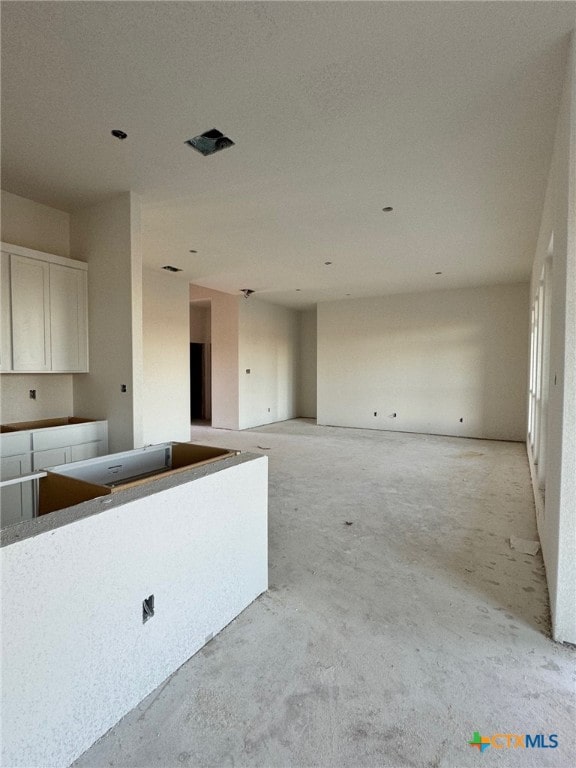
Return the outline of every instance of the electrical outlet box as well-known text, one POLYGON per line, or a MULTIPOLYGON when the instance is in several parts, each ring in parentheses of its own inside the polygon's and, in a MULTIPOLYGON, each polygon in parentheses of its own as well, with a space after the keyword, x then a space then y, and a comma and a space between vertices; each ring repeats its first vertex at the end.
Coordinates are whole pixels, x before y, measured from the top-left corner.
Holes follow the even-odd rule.
POLYGON ((143 600, 142 607, 142 622, 145 623, 154 616, 154 594, 143 600))

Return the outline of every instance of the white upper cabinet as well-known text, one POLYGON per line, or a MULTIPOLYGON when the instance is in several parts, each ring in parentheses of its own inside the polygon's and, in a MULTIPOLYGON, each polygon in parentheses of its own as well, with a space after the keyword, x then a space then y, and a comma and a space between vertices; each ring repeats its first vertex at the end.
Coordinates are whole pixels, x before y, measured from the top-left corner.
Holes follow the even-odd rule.
POLYGON ((50 330, 52 369, 62 371, 87 371, 87 366, 87 273, 84 271, 50 263, 50 330))
POLYGON ((85 263, 20 247, 3 244, 2 261, 2 314, 0 370, 6 372, 86 372, 88 368, 87 289, 87 267, 85 263))
POLYGON ((12 254, 11 263, 12 341, 13 370, 20 371, 46 372, 51 370, 50 321, 49 263, 12 254))
POLYGON ((1 256, 0 289, 0 372, 12 370, 12 330, 11 307, 10 284, 10 254, 2 251, 1 256))

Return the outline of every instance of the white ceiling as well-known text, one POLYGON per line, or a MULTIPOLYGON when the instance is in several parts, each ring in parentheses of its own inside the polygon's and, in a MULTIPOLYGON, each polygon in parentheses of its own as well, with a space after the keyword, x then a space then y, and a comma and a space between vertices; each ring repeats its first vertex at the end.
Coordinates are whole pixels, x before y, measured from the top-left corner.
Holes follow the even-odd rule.
POLYGON ((143 197, 144 261, 155 269, 170 263, 185 270, 173 277, 229 292, 248 287, 267 300, 300 307, 319 300, 527 280, 535 245, 552 145, 569 33, 575 22, 575 3, 553 2, 177 2, 9 2, 2 6, 2 186, 9 191, 69 211, 130 189, 143 197), (185 140, 214 126, 230 136, 237 145, 206 159, 184 144, 185 140), (109 135, 113 128, 128 132, 123 143, 109 135))

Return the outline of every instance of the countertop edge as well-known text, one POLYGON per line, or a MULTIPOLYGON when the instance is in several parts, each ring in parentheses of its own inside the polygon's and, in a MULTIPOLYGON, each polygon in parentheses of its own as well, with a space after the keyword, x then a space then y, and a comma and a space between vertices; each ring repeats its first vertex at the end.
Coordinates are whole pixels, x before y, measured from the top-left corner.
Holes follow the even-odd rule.
POLYGON ((216 473, 247 462, 267 457, 262 454, 243 452, 240 454, 171 475, 160 476, 144 484, 117 491, 109 495, 90 500, 29 520, 21 522, 0 531, 0 549, 73 523, 85 518, 113 509, 133 501, 216 473))

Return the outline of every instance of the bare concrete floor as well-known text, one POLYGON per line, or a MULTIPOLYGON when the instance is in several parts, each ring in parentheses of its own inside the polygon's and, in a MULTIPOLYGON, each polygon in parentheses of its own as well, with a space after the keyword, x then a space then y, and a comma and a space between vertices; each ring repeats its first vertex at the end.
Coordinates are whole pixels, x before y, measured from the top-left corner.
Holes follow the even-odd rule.
POLYGON ((286 766, 464 768, 471 766, 551 766, 571 768, 576 766, 574 652, 549 640, 549 609, 542 559, 510 550, 508 536, 537 538, 525 448, 521 444, 361 430, 319 427, 307 420, 294 420, 239 433, 193 426, 192 441, 266 453, 270 460, 270 590, 83 755, 74 766, 170 768, 185 766, 286 766), (496 733, 558 733, 558 749, 488 749, 482 754, 467 744, 475 730, 486 736, 496 733))

